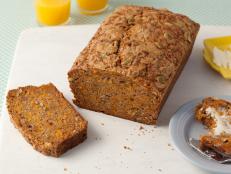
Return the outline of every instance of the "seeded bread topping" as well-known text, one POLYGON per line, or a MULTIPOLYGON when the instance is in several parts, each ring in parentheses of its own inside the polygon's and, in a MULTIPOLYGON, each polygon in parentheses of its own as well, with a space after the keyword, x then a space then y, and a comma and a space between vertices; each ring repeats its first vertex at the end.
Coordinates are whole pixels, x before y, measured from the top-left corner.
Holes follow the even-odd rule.
POLYGON ((191 21, 188 17, 173 13, 167 10, 159 10, 147 7, 123 6, 117 10, 105 20, 86 49, 82 52, 78 58, 78 61, 74 64, 73 68, 78 67, 83 69, 94 68, 117 73, 126 76, 135 78, 139 77, 154 82, 156 87, 160 89, 165 88, 172 79, 178 67, 181 65, 182 59, 188 51, 188 49, 192 44, 197 33, 199 25, 191 21))
POLYGON ((182 15, 173 13, 167 10, 160 10, 148 7, 130 6, 122 6, 116 10, 108 17, 104 21, 85 49, 82 51, 68 74, 70 85, 75 97, 74 101, 78 106, 132 120, 148 124, 154 124, 158 114, 169 92, 181 71, 189 56, 200 25, 196 23, 187 17, 182 15))

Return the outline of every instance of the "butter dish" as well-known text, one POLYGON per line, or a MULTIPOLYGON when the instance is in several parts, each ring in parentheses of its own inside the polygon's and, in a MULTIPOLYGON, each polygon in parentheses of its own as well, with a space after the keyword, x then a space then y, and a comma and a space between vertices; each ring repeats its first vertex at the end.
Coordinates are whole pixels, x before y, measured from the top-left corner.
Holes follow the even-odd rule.
POLYGON ((204 41, 204 45, 203 56, 205 60, 211 67, 212 68, 218 72, 226 79, 231 79, 231 36, 224 36, 226 37, 221 37, 205 39, 204 41))

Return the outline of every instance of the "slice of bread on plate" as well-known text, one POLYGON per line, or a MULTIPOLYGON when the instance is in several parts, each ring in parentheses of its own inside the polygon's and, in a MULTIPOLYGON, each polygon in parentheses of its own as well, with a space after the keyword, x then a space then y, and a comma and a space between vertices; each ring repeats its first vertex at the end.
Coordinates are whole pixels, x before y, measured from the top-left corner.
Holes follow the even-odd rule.
POLYGON ((200 142, 202 149, 209 148, 213 149, 217 151, 222 152, 226 154, 231 155, 231 103, 228 101, 221 99, 217 99, 212 97, 208 97, 203 100, 202 103, 197 106, 195 115, 197 120, 201 121, 206 127, 209 131, 208 135, 202 135, 200 139, 200 142))
POLYGON ((203 135, 205 136, 201 136, 200 143, 202 150, 212 149, 216 151, 221 152, 227 155, 231 155, 231 136, 229 135, 221 135, 217 136, 207 135, 203 135))

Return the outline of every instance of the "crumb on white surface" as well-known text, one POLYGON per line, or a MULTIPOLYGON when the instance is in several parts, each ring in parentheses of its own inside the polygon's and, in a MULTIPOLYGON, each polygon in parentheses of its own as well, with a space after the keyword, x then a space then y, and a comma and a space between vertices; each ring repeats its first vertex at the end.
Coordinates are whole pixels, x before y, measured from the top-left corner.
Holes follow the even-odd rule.
POLYGON ((124 146, 124 149, 132 151, 132 149, 128 146, 124 146))

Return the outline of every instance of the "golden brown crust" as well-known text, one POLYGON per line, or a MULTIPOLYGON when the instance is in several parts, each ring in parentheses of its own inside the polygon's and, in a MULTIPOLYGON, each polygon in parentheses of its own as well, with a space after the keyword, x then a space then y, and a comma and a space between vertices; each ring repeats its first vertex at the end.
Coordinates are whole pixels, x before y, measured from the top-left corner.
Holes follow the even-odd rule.
POLYGON ((100 27, 95 35, 91 40, 89 44, 79 56, 72 69, 79 68, 85 69, 92 68, 115 72, 122 75, 135 78, 141 78, 155 82, 157 87, 163 89, 166 84, 161 84, 161 80, 167 82, 177 68, 188 54, 189 53, 199 29, 199 24, 191 21, 188 17, 165 10, 160 10, 148 7, 130 6, 122 6, 109 16, 105 20, 100 27))
MULTIPOLYGON (((150 91, 155 94, 156 101, 152 105, 147 107, 141 103, 139 108, 147 108, 142 111, 145 115, 135 116, 139 119, 133 119, 135 118, 126 114, 130 112, 125 103, 122 108, 128 112, 124 113, 115 112, 120 108, 111 108, 101 110, 106 113, 116 115, 120 117, 148 124, 154 124, 161 109, 169 93, 185 64, 191 52, 200 25, 192 21, 188 17, 165 10, 160 10, 148 7, 130 6, 122 6, 109 16, 102 24, 86 48, 81 53, 68 74, 70 85, 77 101, 80 96, 76 91, 84 93, 77 85, 81 83, 78 76, 80 70, 86 72, 84 76, 93 71, 97 74, 101 73, 104 76, 112 76, 117 75, 122 79, 126 78, 125 82, 132 81, 130 89, 134 91, 135 92, 126 98, 137 95, 132 87, 137 84, 141 86, 146 87, 145 92, 150 91), (152 112, 149 108, 153 108, 152 112)), ((86 98, 76 104, 79 106, 94 110, 99 110, 96 105, 89 107, 86 98)), ((136 101, 127 103, 127 105, 135 105, 136 101)), ((95 102, 97 102, 98 94, 91 94, 96 97, 95 102)), ((111 84, 111 88, 117 88, 115 84, 111 84)), ((116 101, 110 100, 112 107, 116 101)), ((90 79, 85 86, 90 85, 90 79)), ((127 95, 128 91, 122 91, 127 95)), ((148 100, 143 103, 150 103, 148 100)))
POLYGON ((64 97, 57 89, 53 84, 47 84, 39 87, 31 86, 22 87, 9 91, 7 97, 7 106, 8 110, 11 120, 14 125, 21 133, 28 142, 38 151, 46 155, 57 157, 61 155, 68 150, 73 147, 77 145, 86 139, 87 133, 87 122, 83 118, 64 97))

